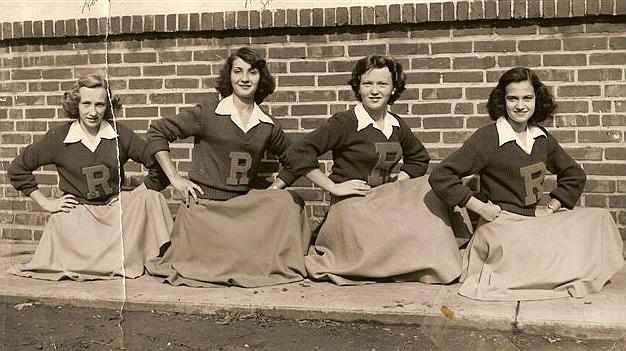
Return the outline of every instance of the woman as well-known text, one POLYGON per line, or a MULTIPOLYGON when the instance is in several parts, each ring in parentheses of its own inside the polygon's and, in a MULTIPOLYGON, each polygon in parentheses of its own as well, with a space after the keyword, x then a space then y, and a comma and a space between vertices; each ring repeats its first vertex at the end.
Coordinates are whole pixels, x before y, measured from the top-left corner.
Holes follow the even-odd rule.
POLYGON ((120 183, 124 178, 124 165, 129 158, 148 167, 153 167, 152 157, 145 150, 146 143, 130 129, 113 121, 114 112, 122 107, 120 99, 112 93, 106 80, 98 75, 90 75, 78 80, 64 96, 63 108, 73 121, 47 132, 41 140, 29 146, 12 162, 8 172, 11 182, 15 188, 31 198, 46 211, 52 213, 30 263, 11 267, 8 272, 22 276, 52 280, 67 278, 75 280, 109 279, 118 276, 134 278, 143 274, 145 262, 157 256, 161 245, 169 240, 169 233, 173 225, 164 197, 159 192, 148 190, 144 184, 129 192, 120 192, 120 183), (33 171, 44 165, 55 165, 59 176, 59 189, 64 195, 59 198, 48 198, 39 190, 33 171))
POLYGON ((282 163, 288 142, 279 124, 260 109, 258 104, 274 91, 274 82, 263 59, 249 48, 241 48, 228 58, 220 73, 217 89, 222 97, 221 101, 208 99, 198 106, 184 111, 173 118, 166 118, 153 122, 148 132, 148 147, 155 156, 174 188, 188 198, 187 205, 179 207, 170 247, 163 256, 149 266, 150 274, 161 276, 172 285, 211 286, 215 283, 251 287, 286 283, 302 280, 305 273, 303 258, 310 236, 302 202, 298 202, 285 190, 279 190, 294 181, 293 176, 283 170, 267 190, 250 190, 259 170, 261 161, 267 151, 278 156, 282 163), (192 163, 188 179, 179 175, 169 155, 169 142, 194 136, 192 163))
POLYGON ((357 106, 335 115, 288 150, 288 160, 296 175, 305 175, 316 184, 331 194, 331 207, 314 245, 305 258, 308 275, 315 279, 328 279, 337 284, 352 284, 385 280, 402 281, 419 281, 429 283, 447 283, 458 277, 461 267, 461 260, 450 224, 447 207, 433 194, 423 176, 428 168, 429 156, 425 148, 400 117, 388 111, 388 105, 393 104, 405 88, 406 79, 401 66, 395 60, 379 55, 372 55, 359 60, 353 69, 350 84, 358 100, 357 106), (333 164, 331 175, 327 176, 320 170, 317 157, 332 150, 333 164), (403 163, 397 176, 391 175, 401 158, 403 163))
POLYGON ((586 177, 582 169, 561 147, 553 136, 538 124, 552 115, 556 108, 549 90, 529 68, 517 67, 504 73, 490 95, 487 105, 490 117, 497 122, 480 128, 466 141, 464 145, 435 168, 429 178, 433 189, 449 206, 461 205, 481 216, 480 225, 470 243, 464 259, 463 284, 458 292, 464 296, 480 300, 509 301, 554 298, 566 296, 581 297, 599 290, 622 265, 622 241, 607 210, 595 208, 574 208, 584 188, 586 177), (544 192, 543 181, 548 171, 557 176, 557 186, 549 194, 549 201, 546 207, 538 206, 544 192), (480 194, 473 193, 461 183, 461 178, 473 174, 480 175, 480 194))

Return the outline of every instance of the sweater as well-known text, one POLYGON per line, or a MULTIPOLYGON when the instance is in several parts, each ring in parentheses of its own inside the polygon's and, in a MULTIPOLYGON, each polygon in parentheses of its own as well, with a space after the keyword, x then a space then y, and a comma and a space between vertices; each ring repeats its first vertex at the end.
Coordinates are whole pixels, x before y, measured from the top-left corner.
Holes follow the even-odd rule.
MULTIPOLYGON (((277 156, 283 165, 285 161, 285 152, 289 143, 282 129, 274 119, 270 119, 273 123, 261 122, 245 132, 231 120, 231 116, 215 113, 218 103, 217 99, 206 100, 192 108, 182 110, 177 116, 164 118, 152 122, 148 132, 147 148, 152 155, 160 151, 169 151, 169 142, 190 137, 194 138, 191 167, 188 172, 189 179, 198 184, 205 192, 206 198, 212 198, 210 194, 235 193, 244 195, 253 187, 252 182, 256 177, 266 150, 277 156)), ((278 176, 289 186, 295 179, 292 174, 283 169, 278 176)))
POLYGON ((311 170, 319 168, 318 157, 328 151, 332 151, 333 164, 330 179, 337 183, 343 182, 351 179, 358 179, 366 181, 371 186, 376 186, 391 180, 389 174, 401 158, 403 162, 401 169, 412 177, 418 177, 426 173, 430 159, 428 153, 422 144, 414 135, 404 121, 396 115, 392 115, 400 123, 393 127, 393 131, 389 138, 371 124, 358 131, 358 123, 355 108, 349 110, 337 113, 331 117, 322 125, 289 148, 287 155, 290 170, 297 176, 305 175, 311 170))
POLYGON ((496 124, 490 124, 479 129, 456 151, 432 170, 429 180, 434 192, 451 207, 456 205, 465 206, 473 194, 471 190, 461 182, 461 178, 474 174, 480 175, 480 191, 490 200, 504 210, 527 216, 534 216, 536 206, 542 196, 544 175, 549 171, 557 176, 557 187, 550 192, 550 197, 558 199, 564 207, 571 209, 579 198, 585 185, 586 177, 581 167, 563 150, 554 137, 543 128, 539 127, 546 134, 536 138, 530 154, 526 153, 513 140, 500 145, 496 124))
MULTIPOLYGON (((145 148, 145 141, 134 133, 131 129, 120 124, 116 124, 118 138, 108 139, 102 139, 93 153, 81 141, 73 142, 64 142, 73 122, 69 122, 47 132, 41 140, 28 146, 14 159, 9 168, 8 173, 12 185, 19 191, 28 196, 39 186, 32 172, 44 165, 55 165, 59 175, 59 190, 65 194, 71 194, 78 198, 81 203, 102 204, 107 202, 110 198, 118 194, 120 190, 120 179, 124 179, 124 170, 122 166, 130 159, 142 164, 148 168, 153 166, 153 160, 145 148)), ((111 123, 104 120, 102 123, 111 123)))

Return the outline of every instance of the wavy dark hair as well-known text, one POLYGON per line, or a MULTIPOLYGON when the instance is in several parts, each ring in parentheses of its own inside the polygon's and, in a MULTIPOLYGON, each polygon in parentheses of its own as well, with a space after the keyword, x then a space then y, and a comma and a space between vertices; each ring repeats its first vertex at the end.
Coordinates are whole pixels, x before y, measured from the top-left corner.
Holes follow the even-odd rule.
POLYGON ((232 94, 233 90, 231 80, 231 73, 233 62, 237 57, 250 64, 252 68, 258 69, 260 73, 260 80, 254 97, 254 101, 259 104, 268 96, 273 93, 275 86, 275 82, 273 77, 267 68, 266 61, 259 56, 256 52, 249 48, 244 47, 239 49, 228 58, 222 67, 217 82, 216 89, 222 97, 226 97, 232 94))
POLYGON ((358 101, 362 101, 359 90, 362 75, 372 69, 387 67, 391 73, 394 91, 394 92, 389 99, 388 104, 393 104, 400 96, 405 89, 406 81, 406 76, 403 71, 401 64, 394 59, 380 55, 370 55, 357 61, 352 71, 351 79, 348 82, 356 96, 358 101))
POLYGON ((491 119, 496 120, 502 116, 506 116, 506 105, 505 98, 506 92, 505 88, 511 83, 516 83, 524 81, 530 81, 534 89, 536 99, 535 110, 528 122, 530 124, 536 124, 544 121, 553 115, 556 110, 557 106, 551 93, 548 87, 543 84, 535 72, 528 68, 524 67, 516 67, 507 71, 501 76, 497 85, 491 92, 487 104, 487 108, 491 119))
POLYGON ((107 92, 107 108, 104 117, 104 119, 108 121, 113 119, 114 113, 120 110, 122 106, 121 100, 117 95, 113 94, 107 81, 100 75, 96 74, 92 74, 79 78, 77 82, 72 85, 68 91, 64 93, 62 104, 63 109, 69 118, 76 119, 79 117, 79 105, 81 100, 80 91, 79 91, 81 87, 94 88, 104 88, 107 92))

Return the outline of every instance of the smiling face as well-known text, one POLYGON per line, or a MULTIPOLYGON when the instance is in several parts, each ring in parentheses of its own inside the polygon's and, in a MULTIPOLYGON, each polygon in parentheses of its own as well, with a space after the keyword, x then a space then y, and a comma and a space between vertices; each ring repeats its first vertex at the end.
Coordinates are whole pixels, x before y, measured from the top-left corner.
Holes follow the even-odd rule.
POLYGON ((94 88, 83 87, 79 88, 80 100, 78 107, 79 111, 79 123, 83 129, 93 135, 96 135, 99 130, 101 122, 104 119, 107 108, 107 93, 105 89, 101 87, 94 88))
POLYGON ((260 81, 260 71, 256 68, 254 68, 248 63, 239 57, 236 57, 233 62, 230 74, 230 77, 234 95, 244 100, 253 100, 260 81))
POLYGON ((359 93, 364 107, 371 115, 386 112, 388 101, 394 91, 392 76, 387 66, 382 68, 374 68, 361 75, 361 79, 359 87, 359 93))
POLYGON ((505 88, 505 99, 507 119, 515 131, 522 132, 527 126, 528 122, 533 115, 535 111, 536 98, 534 89, 530 81, 526 80, 527 81, 516 82, 508 84, 505 88))

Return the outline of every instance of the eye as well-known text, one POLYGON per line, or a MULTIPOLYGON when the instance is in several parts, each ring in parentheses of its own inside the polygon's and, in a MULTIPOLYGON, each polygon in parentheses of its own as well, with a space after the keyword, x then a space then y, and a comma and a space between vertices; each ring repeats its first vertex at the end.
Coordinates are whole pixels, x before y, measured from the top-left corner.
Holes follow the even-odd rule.
POLYGON ((260 73, 258 69, 252 69, 248 71, 250 72, 248 73, 253 74, 258 74, 260 73))

